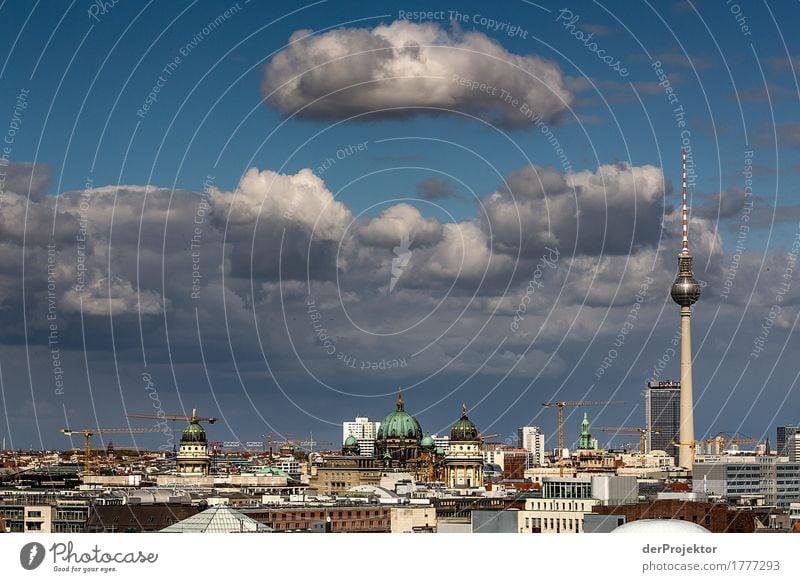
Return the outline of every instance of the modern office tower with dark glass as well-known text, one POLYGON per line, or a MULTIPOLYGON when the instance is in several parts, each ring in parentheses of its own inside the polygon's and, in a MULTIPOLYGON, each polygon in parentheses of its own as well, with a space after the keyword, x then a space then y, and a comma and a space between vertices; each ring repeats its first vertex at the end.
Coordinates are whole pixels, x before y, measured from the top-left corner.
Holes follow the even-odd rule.
POLYGON ((658 450, 664 451, 678 462, 678 448, 673 443, 678 442, 680 426, 680 383, 673 381, 659 381, 653 380, 648 383, 645 395, 646 433, 646 448, 647 452, 658 450))
POLYGON ((671 298, 680 306, 681 328, 681 353, 680 396, 679 467, 691 470, 693 466, 694 454, 694 438, 692 364, 691 325, 692 305, 697 302, 701 294, 701 286, 693 276, 692 263, 692 256, 689 251, 688 238, 688 215, 686 177, 686 152, 684 148, 683 152, 683 195, 682 218, 682 249, 678 256, 679 260, 679 271, 676 279, 671 288, 671 298))

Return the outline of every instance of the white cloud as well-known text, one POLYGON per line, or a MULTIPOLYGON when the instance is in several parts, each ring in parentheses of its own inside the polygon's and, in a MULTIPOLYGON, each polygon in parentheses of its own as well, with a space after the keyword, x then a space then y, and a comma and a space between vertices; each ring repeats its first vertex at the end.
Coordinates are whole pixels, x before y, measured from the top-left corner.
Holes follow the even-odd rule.
MULTIPOLYGON (((555 64, 533 55, 522 56, 510 53, 497 42, 478 32, 448 32, 436 24, 397 21, 372 28, 342 28, 315 35, 310 31, 301 29, 292 35, 289 46, 275 56, 265 69, 262 91, 267 101, 284 113, 316 118, 337 119, 388 108, 442 108, 485 117, 505 127, 518 128, 527 127, 531 122, 521 109, 523 104, 546 120, 555 120, 568 108, 573 98, 560 68, 555 64), (512 105, 500 97, 505 90, 518 104, 512 105)), ((416 112, 404 109, 392 114, 409 115, 416 112)))

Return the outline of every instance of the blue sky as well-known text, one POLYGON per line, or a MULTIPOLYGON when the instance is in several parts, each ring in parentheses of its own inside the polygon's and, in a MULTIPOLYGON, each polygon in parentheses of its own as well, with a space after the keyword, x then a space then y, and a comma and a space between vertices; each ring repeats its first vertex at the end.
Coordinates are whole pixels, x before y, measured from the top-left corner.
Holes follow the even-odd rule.
MULTIPOLYGON (((7 110, 20 87, 32 91, 24 136, 14 145, 16 157, 50 163, 56 170, 50 193, 82 188, 89 174, 96 184, 139 183, 147 179, 153 184, 196 189, 210 173, 224 186, 233 188, 248 165, 269 166, 278 159, 290 171, 316 165, 346 140, 350 127, 329 130, 326 123, 307 121, 282 125, 280 112, 260 105, 259 85, 264 63, 299 29, 321 30, 355 21, 358 27, 396 20, 399 10, 441 10, 449 17, 450 5, 425 3, 401 9, 389 2, 373 3, 367 12, 360 3, 322 2, 304 9, 288 4, 240 3, 241 11, 225 21, 209 38, 200 41, 171 76, 144 120, 135 115, 163 69, 224 7, 209 2, 140 5, 119 2, 96 22, 77 4, 65 15, 42 4, 7 3, 1 31, 8 44, 19 33, 16 49, 4 65, 2 102, 7 110), (298 11, 270 24, 292 6, 298 11), (304 142, 321 131, 325 133, 303 148, 304 142), (286 154, 303 147, 289 160, 286 154)), ((623 80, 592 54, 561 25, 554 24, 560 10, 506 1, 489 6, 480 2, 468 2, 458 11, 471 17, 460 27, 485 33, 516 54, 534 53, 559 63, 567 76, 587 77, 601 89, 581 91, 581 102, 558 133, 562 141, 571 144, 575 168, 589 168, 618 159, 661 166, 676 155, 664 148, 681 139, 664 92, 641 93, 644 108, 629 89, 619 99, 602 87, 602 82, 656 82, 649 56, 686 54, 697 62, 693 71, 688 61, 665 68, 676 80, 675 89, 692 125, 692 139, 700 175, 698 190, 711 193, 734 183, 744 150, 773 122, 791 121, 796 89, 791 69, 774 70, 768 60, 786 58, 785 39, 775 33, 744 37, 731 14, 710 3, 696 3, 700 15, 674 10, 669 3, 628 5, 623 12, 591 3, 576 3, 570 10, 581 18, 575 24, 609 27, 595 39, 631 71, 623 80), (472 21, 484 17, 523 27, 527 38, 509 37, 472 21), (775 90, 771 103, 737 99, 735 89, 750 91, 764 87, 764 78, 775 90), (712 122, 727 132, 715 137, 712 122), (588 120, 577 124, 576 115, 588 120)), ((442 135, 479 140, 488 152, 502 150, 503 135, 449 118, 436 120, 442 135)), ((796 185, 792 165, 798 163, 797 151, 784 150, 777 159, 773 147, 758 145, 758 163, 782 170, 782 185, 789 189, 796 185)), ((431 119, 423 117, 408 122, 384 121, 357 128, 358 138, 372 141, 399 129, 410 134, 431 124, 431 119)), ((373 155, 350 160, 359 172, 381 168, 374 156, 407 155, 409 144, 382 144, 373 155)), ((552 153, 533 133, 516 131, 511 136, 528 155, 540 158, 552 153)), ((769 10, 752 8, 745 14, 752 31, 775 29, 769 10)), ((478 192, 490 192, 497 184, 495 177, 478 172, 467 176, 478 192)), ((375 195, 357 187, 343 194, 355 207, 365 206, 375 195)), ((504 154, 492 160, 503 171, 521 162, 504 154)), ((331 172, 327 178, 335 189, 349 182, 343 172, 331 172)), ((760 187, 766 197, 774 192, 776 182, 763 175, 760 187)), ((416 180, 408 174, 392 187, 408 190, 416 180)), ((781 7, 781 18, 789 18, 790 7, 781 7)))
MULTIPOLYGON (((547 121, 575 172, 596 172, 601 165, 661 168, 674 189, 661 189, 653 224, 672 225, 672 209, 679 204, 680 146, 689 145, 695 175, 692 203, 707 238, 718 232, 721 248, 700 244, 701 277, 718 290, 732 261, 740 220, 746 151, 752 151, 755 212, 746 244, 751 263, 760 274, 781 272, 799 220, 800 127, 796 123, 800 91, 791 61, 799 55, 794 29, 800 8, 793 4, 696 2, 604 3, 458 2, 460 17, 451 20, 452 4, 330 1, 303 5, 292 2, 203 2, 145 3, 121 2, 101 11, 93 3, 6 2, 0 5, 0 38, 7 58, 0 63, 0 129, 11 118, 21 90, 27 103, 10 154, 11 161, 49 167, 48 198, 94 186, 151 186, 200 193, 209 175, 222 193, 234 190, 250 167, 294 176, 309 167, 361 225, 403 200, 437 224, 481 222, 487 200, 513 172, 530 164, 564 170, 557 154, 536 126, 497 122, 495 109, 445 113, 424 106, 402 116, 293 114, 264 96, 265 71, 297 31, 339 34, 343 27, 368 30, 420 11, 433 13, 410 21, 435 25, 455 42, 477 32, 512 55, 537 57, 555 66, 572 101, 547 121), (449 184, 449 194, 425 200, 418 184, 433 178, 449 184), (624 66, 624 77, 598 57, 600 49, 624 66), (654 61, 660 61, 674 99, 661 85, 654 61), (679 126, 674 107, 683 107, 685 127, 679 126), (157 99, 144 109, 155 87, 157 99)), ((428 381, 423 400, 431 426, 445 426, 461 403, 439 398, 468 376, 463 399, 485 403, 474 412, 498 432, 511 433, 516 425, 532 420, 551 429, 552 419, 506 409, 526 390, 527 378, 507 379, 501 403, 480 399, 486 383, 466 368, 428 381)), ((749 298, 772 295, 772 287, 752 272, 740 276, 736 291, 750 318, 739 327, 716 329, 702 349, 709 350, 699 372, 715 395, 717 383, 732 385, 765 312, 749 298), (712 373, 721 357, 732 360, 722 366, 723 381, 712 373), (742 340, 734 347, 721 341, 728 333, 742 340)), ((227 413, 243 422, 263 423, 264 417, 241 392, 241 370, 223 358, 204 373, 198 346, 188 339, 171 347, 189 364, 184 382, 171 366, 158 371, 175 390, 170 407, 185 406, 175 386, 191 391, 206 381, 229 392, 227 413)), ((281 396, 280 380, 252 396, 279 408, 294 423, 333 437, 335 420, 353 417, 355 404, 318 390, 310 376, 288 384, 302 396, 298 402, 281 396)), ((570 348, 552 338, 541 353, 558 355, 563 364, 548 377, 550 386, 578 376, 587 387, 608 343, 595 338, 618 331, 615 317, 585 320, 586 314, 574 316, 583 335, 563 334, 570 348), (586 341, 596 353, 574 369, 586 341)), ((100 346, 91 349, 89 370, 119 386, 120 400, 145 363, 136 353, 118 355, 125 364, 108 367, 110 354, 100 346)), ((20 393, 18 405, 36 407, 38 384, 31 380, 38 356, 27 356, 24 368, 15 364, 22 341, 12 317, 3 374, 30 386, 20 393)), ((644 374, 664 346, 643 335, 649 353, 626 363, 637 371, 632 379, 618 366, 615 386, 637 403, 644 374)), ((348 379, 357 394, 385 398, 397 384, 413 384, 426 375, 408 370, 387 380, 370 374, 348 379)), ((790 421, 778 406, 756 413, 743 404, 732 412, 729 424, 745 426, 755 436, 772 430, 770 424, 790 421)), ((762 381, 781 360, 778 351, 753 363, 756 375, 776 402, 783 398, 796 370, 788 368, 762 381)), ((244 276, 234 292, 258 319, 278 304, 254 298, 272 283, 244 276)), ((99 339, 139 333, 146 324, 96 316, 99 339)), ((668 339, 677 320, 671 303, 654 305, 652 326, 668 339)), ((67 406, 58 405, 44 424, 63 422, 62 411, 73 410, 81 423, 92 422, 78 396, 67 406)), ((131 289, 150 289, 164 305, 179 302, 137 270, 131 289)), ((340 283, 359 296, 366 275, 339 265, 340 283)), ((242 357, 243 366, 253 368, 248 387, 275 372, 264 368, 257 353, 242 357)), ((673 252, 647 237, 630 241, 633 249, 651 246, 658 262, 673 252)), ((155 317, 150 349, 160 351, 171 341, 155 317)), ((120 404, 111 397, 101 405, 112 425, 120 424, 120 404)), ((617 226, 608 214, 583 215, 584 224, 617 226)), ((36 300, 30 291, 7 304, 35 311, 36 300)), ((223 272, 237 263, 226 246, 215 259, 223 272)), ((57 441, 49 427, 33 436, 25 426, 16 428, 34 440, 57 441)), ((631 419, 621 413, 601 424, 640 423, 641 409, 631 419)), ((711 290, 704 308, 708 317, 724 301, 711 290)), ((787 306, 785 336, 797 345, 792 312, 787 306)), ((448 296, 426 288, 422 271, 415 283, 424 297, 448 296)), ((624 318, 626 302, 617 297, 605 307, 624 318)), ((381 310, 364 306, 364 320, 378 324, 381 310)), ((712 327, 735 316, 736 308, 704 322, 712 327)), ((205 388, 196 388, 206 407, 220 406, 205 388)), ((363 411, 378 417, 386 407, 370 402, 363 411)), ((430 337, 411 333, 404 341, 424 345, 430 337)), ((243 343, 253 342, 255 329, 235 334, 243 343)), ((267 245, 248 258, 279 253, 267 245)), ((639 286, 624 273, 613 284, 639 286)), ((512 291, 524 283, 518 274, 508 277, 512 291)), ((69 346, 79 367, 84 347, 69 346)), ((63 330, 78 326, 65 313, 63 330)), ((717 429, 721 420, 700 416, 717 429)), ((286 363, 289 378, 300 369, 286 363)), ((172 251, 165 233, 164 253, 172 251)))

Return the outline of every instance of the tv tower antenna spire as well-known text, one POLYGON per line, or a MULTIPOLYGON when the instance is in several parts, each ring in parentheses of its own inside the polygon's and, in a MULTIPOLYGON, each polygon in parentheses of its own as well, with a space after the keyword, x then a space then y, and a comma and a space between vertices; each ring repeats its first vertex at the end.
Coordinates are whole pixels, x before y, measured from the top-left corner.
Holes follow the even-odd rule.
POLYGON ((687 192, 686 152, 685 147, 682 150, 682 160, 683 164, 682 179, 683 192, 682 199, 682 248, 681 255, 689 255, 688 240, 688 215, 687 192))

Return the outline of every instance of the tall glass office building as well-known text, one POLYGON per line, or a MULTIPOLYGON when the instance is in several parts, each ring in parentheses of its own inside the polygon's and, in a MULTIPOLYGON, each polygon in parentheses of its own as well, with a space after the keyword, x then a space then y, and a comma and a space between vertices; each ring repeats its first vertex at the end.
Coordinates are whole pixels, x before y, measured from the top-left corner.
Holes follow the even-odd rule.
POLYGON ((674 457, 677 464, 678 456, 678 447, 671 443, 679 441, 680 417, 680 382, 672 381, 653 381, 648 382, 645 397, 646 425, 648 432, 646 436, 647 451, 658 450, 664 450, 669 455, 674 457))

